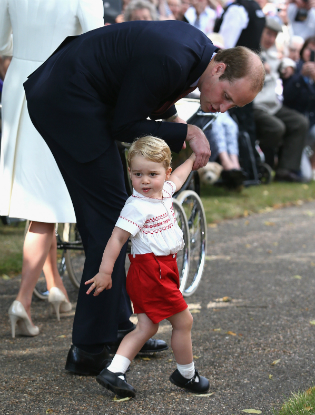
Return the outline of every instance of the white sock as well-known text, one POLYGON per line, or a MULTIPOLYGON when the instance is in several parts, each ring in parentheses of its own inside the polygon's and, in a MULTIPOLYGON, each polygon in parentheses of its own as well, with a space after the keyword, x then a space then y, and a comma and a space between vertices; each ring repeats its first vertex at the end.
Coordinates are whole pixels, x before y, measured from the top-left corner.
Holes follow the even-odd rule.
MULTIPOLYGON (((112 372, 115 373, 121 373, 125 374, 131 362, 129 359, 121 355, 116 354, 113 359, 110 365, 107 369, 112 372)), ((123 380, 124 380, 123 376, 118 376, 123 380)))
MULTIPOLYGON (((193 378, 193 377, 195 373, 195 366, 193 361, 192 363, 184 365, 181 365, 177 364, 177 368, 180 373, 184 378, 189 379, 193 378)), ((199 380, 200 379, 196 378, 196 382, 199 382, 199 380)))

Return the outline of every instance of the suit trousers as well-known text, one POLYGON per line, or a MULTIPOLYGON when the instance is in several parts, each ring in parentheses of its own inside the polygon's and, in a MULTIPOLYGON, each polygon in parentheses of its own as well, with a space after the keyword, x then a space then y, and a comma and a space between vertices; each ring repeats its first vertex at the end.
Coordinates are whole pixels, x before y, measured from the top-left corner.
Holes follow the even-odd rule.
POLYGON ((88 287, 84 283, 98 273, 106 243, 111 235, 117 220, 127 198, 122 163, 116 143, 112 143, 108 149, 96 159, 85 163, 81 163, 74 159, 53 141, 49 140, 48 144, 55 158, 64 179, 72 200, 77 220, 77 224, 83 243, 86 257, 73 326, 73 334, 72 339, 74 344, 86 345, 103 344, 107 342, 112 342, 117 340, 118 325, 127 321, 132 313, 130 300, 126 290, 126 277, 125 270, 126 244, 122 250, 115 264, 112 276, 113 285, 110 290, 105 290, 96 297, 86 294, 88 287))
POLYGON ((262 150, 270 151, 271 148, 278 156, 278 162, 277 169, 281 169, 299 172, 302 153, 304 147, 309 126, 308 119, 298 112, 283 105, 276 113, 272 115, 263 110, 255 108, 254 111, 256 126, 257 137, 260 143, 262 150))

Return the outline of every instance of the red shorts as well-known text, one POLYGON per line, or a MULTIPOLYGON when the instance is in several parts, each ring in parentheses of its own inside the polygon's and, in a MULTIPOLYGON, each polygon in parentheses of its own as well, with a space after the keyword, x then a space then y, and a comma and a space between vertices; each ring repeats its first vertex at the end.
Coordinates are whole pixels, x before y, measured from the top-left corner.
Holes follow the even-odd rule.
POLYGON ((145 313, 151 320, 155 324, 184 310, 188 307, 179 288, 179 276, 176 259, 172 254, 167 256, 156 256, 152 253, 134 256, 129 254, 131 264, 128 272, 126 286, 136 314, 145 313))

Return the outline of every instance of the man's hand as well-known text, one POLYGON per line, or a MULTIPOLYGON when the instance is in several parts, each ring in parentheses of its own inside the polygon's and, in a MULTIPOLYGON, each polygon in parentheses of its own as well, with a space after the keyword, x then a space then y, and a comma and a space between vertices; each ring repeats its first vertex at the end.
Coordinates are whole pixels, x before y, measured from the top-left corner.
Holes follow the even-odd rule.
POLYGON ((192 150, 196 154, 196 159, 193 166, 193 170, 197 170, 200 168, 205 166, 208 162, 211 154, 210 147, 209 143, 205 135, 201 129, 194 125, 188 124, 187 135, 186 139, 189 143, 192 150))
POLYGON ((92 284, 86 293, 86 294, 90 294, 90 292, 94 289, 95 289, 94 294, 92 295, 97 296, 105 289, 107 290, 112 288, 112 281, 111 274, 105 273, 101 273, 99 272, 95 277, 85 282, 85 285, 90 284, 92 284))

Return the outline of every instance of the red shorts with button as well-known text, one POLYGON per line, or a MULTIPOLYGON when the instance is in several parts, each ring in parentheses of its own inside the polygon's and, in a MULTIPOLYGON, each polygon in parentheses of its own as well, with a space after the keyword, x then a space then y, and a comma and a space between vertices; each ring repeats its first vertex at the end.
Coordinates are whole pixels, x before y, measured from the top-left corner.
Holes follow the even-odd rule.
POLYGON ((180 284, 176 258, 172 254, 167 256, 156 256, 152 253, 148 253, 134 256, 129 254, 131 264, 128 272, 126 285, 129 296, 133 304, 135 314, 145 313, 155 325, 165 319, 184 310, 188 307, 179 288, 180 284))

